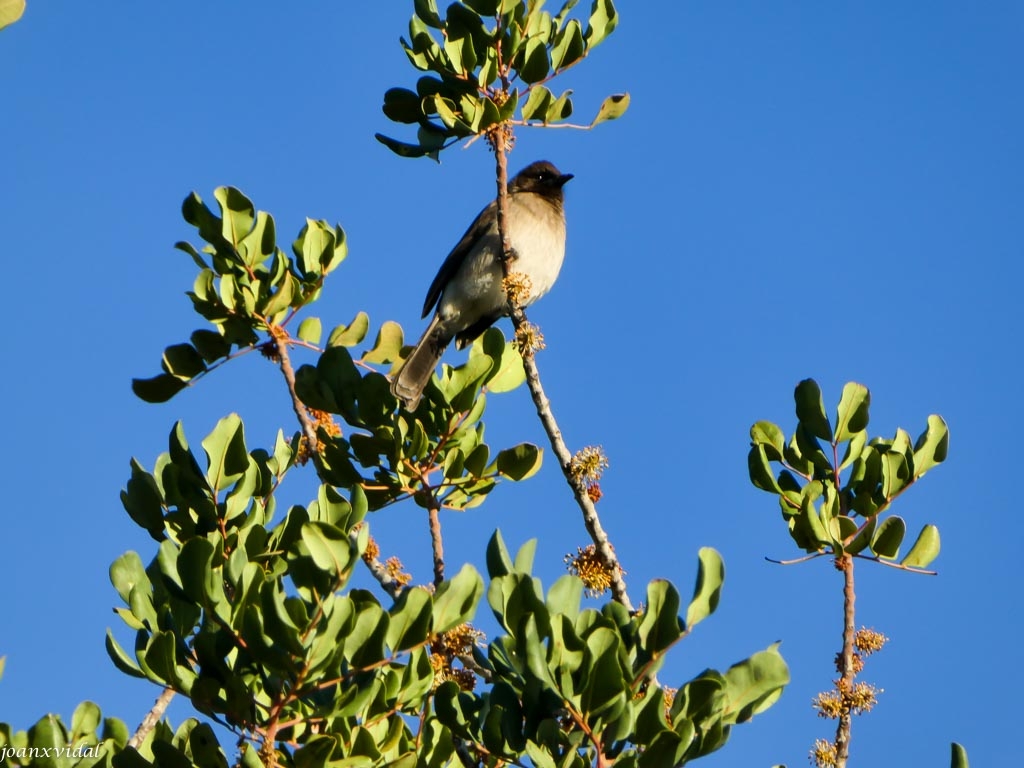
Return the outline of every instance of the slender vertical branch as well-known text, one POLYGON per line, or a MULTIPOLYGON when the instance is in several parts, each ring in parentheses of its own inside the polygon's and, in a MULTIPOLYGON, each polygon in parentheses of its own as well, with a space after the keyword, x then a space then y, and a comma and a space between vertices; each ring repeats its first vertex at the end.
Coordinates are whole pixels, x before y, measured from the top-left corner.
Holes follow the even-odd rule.
MULTIPOLYGON (((602 525, 595 505, 582 482, 574 478, 570 470, 572 455, 567 446, 552 412, 550 403, 544 391, 533 354, 525 351, 522 355, 527 383, 539 417, 564 476, 582 512, 585 526, 599 554, 609 570, 612 594, 615 600, 632 612, 633 608, 616 554, 602 525)), ((508 126, 502 124, 494 130, 491 140, 495 152, 497 185, 497 221, 503 249, 502 265, 504 276, 508 277, 514 255, 507 226, 508 208, 507 172, 508 126)), ((523 308, 510 300, 510 315, 517 334, 527 321, 523 308)))
POLYGON ((434 581, 435 585, 440 585, 444 579, 445 569, 443 542, 439 515, 440 509, 440 502, 435 496, 431 495, 431 501, 428 511, 433 561, 434 581))
POLYGON ((844 704, 838 722, 835 742, 837 753, 836 768, 845 768, 848 762, 852 723, 852 712, 849 703, 849 694, 853 691, 855 636, 856 638, 855 616, 854 560, 847 554, 837 560, 837 565, 844 573, 844 616, 843 645, 840 660, 840 672, 841 676, 838 687, 844 698, 844 704))
POLYGON ((145 740, 148 735, 163 716, 175 693, 174 688, 166 687, 161 693, 151 709, 144 718, 136 731, 128 742, 128 746, 137 750, 145 740))

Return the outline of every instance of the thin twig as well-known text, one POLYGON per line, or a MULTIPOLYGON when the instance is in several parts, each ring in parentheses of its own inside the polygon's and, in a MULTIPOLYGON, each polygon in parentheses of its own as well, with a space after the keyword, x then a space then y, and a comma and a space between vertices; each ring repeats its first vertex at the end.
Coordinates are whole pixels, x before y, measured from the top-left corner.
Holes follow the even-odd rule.
POLYGON ((137 750, 162 717, 175 694, 175 690, 170 687, 166 687, 157 699, 151 709, 144 718, 136 731, 128 742, 128 746, 137 750))
POLYGON ((933 576, 938 575, 937 571, 913 567, 885 560, 878 557, 873 557, 857 554, 851 556, 858 559, 862 559, 880 564, 892 568, 912 573, 933 576))
POLYGON ((434 584, 438 586, 444 581, 445 567, 443 541, 439 515, 440 505, 435 497, 431 494, 431 501, 428 511, 433 562, 434 584))
MULTIPOLYGON (((839 689, 841 693, 847 694, 853 690, 854 670, 855 618, 854 562, 852 556, 846 555, 836 561, 844 575, 844 614, 843 645, 840 660, 840 674, 839 689)), ((844 703, 837 727, 835 743, 837 754, 835 768, 846 768, 849 755, 852 723, 852 711, 848 703, 844 703)))
POLYGON ((832 553, 825 551, 818 551, 803 557, 789 560, 778 560, 765 556, 765 560, 774 564, 777 564, 785 566, 806 562, 832 553))
MULTIPOLYGON (((525 352, 522 356, 528 386, 539 417, 564 476, 583 514, 584 523, 597 551, 608 568, 613 598, 632 613, 633 607, 628 595, 618 560, 600 521, 597 510, 584 485, 573 477, 570 468, 572 457, 552 412, 550 402, 544 391, 533 355, 525 352)), ((503 249, 502 265, 504 276, 508 277, 513 252, 506 224, 508 213, 507 168, 507 138, 502 125, 494 131, 493 144, 496 158, 498 195, 497 221, 503 249)), ((526 317, 521 307, 510 301, 512 322, 517 332, 526 322, 526 317)))

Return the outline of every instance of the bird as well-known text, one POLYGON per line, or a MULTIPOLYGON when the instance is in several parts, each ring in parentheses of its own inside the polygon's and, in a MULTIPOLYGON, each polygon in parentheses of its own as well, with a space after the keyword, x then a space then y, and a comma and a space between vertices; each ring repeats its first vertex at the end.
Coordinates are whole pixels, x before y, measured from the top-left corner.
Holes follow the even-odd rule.
MULTIPOLYGON (((503 286, 502 250, 497 223, 497 203, 495 199, 481 211, 445 259, 427 292, 422 314, 423 319, 433 310, 433 317, 419 340, 393 378, 390 391, 411 412, 417 408, 423 392, 446 348, 454 338, 457 350, 464 348, 508 311, 507 295, 503 286)), ((529 277, 529 293, 521 304, 528 305, 548 292, 558 277, 565 255, 566 230, 563 203, 563 187, 574 175, 563 174, 549 161, 536 161, 523 168, 508 184, 507 232, 514 257, 509 270, 529 277)))

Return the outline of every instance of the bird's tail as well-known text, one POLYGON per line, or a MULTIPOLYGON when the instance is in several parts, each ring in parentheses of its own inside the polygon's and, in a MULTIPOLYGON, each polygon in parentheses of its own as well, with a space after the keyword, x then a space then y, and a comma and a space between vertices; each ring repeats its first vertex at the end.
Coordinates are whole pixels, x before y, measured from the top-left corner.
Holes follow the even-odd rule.
POLYGON ((402 401, 407 411, 414 411, 422 397, 422 393, 435 369, 445 349, 451 341, 452 336, 441 328, 439 318, 435 314, 426 330, 393 379, 391 385, 391 393, 402 401))

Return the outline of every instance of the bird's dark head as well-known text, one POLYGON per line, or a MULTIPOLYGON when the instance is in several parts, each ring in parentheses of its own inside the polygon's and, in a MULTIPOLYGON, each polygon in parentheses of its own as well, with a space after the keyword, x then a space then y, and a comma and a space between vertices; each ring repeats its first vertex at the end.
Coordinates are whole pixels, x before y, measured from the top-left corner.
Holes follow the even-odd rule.
POLYGON ((509 185, 510 192, 532 192, 551 198, 562 200, 562 186, 573 178, 573 174, 561 174, 553 164, 547 161, 537 161, 522 169, 511 181, 509 185))

